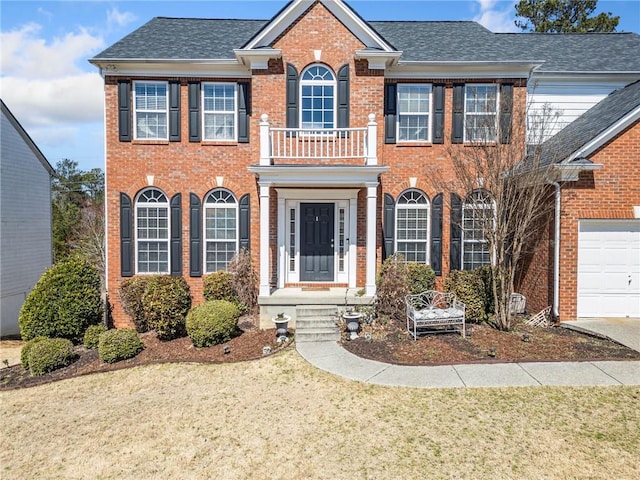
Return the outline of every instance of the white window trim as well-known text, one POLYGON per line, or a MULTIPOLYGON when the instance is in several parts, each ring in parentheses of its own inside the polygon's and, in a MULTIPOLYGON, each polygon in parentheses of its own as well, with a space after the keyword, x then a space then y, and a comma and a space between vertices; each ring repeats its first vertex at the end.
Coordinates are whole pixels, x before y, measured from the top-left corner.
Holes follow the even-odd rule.
POLYGON ((133 124, 134 140, 148 141, 161 140, 169 141, 169 84, 165 81, 134 81, 132 93, 133 99, 133 124), (138 110, 136 102, 136 84, 163 84, 166 88, 166 95, 165 102, 167 107, 163 110, 140 110, 140 112, 149 113, 164 113, 166 120, 166 127, 167 135, 164 137, 149 137, 139 138, 138 135, 138 121, 137 123, 138 110))
MULTIPOLYGON (((428 196, 422 191, 418 189, 412 188, 401 193, 396 201, 394 215, 395 219, 394 228, 394 252, 398 253, 398 243, 408 243, 412 242, 421 243, 425 243, 426 253, 425 257, 426 261, 424 264, 431 265, 430 259, 431 247, 430 249, 431 239, 431 202, 428 196), (403 240, 399 241, 398 236, 398 209, 413 209, 417 210, 422 209, 427 209, 427 233, 426 240, 403 240), (400 204, 399 199, 404 195, 413 191, 419 193, 426 199, 427 203, 425 204, 400 204)), ((421 263, 419 262, 415 262, 404 260, 408 263, 421 263)))
POLYGON ((237 143, 238 139, 238 84, 233 82, 202 82, 201 107, 202 140, 206 142, 222 142, 237 143), (227 115, 231 113, 230 111, 222 110, 205 110, 205 101, 204 86, 206 85, 224 85, 233 86, 234 90, 234 106, 233 113, 234 117, 233 124, 233 128, 234 134, 232 139, 227 139, 207 138, 206 135, 205 120, 206 114, 223 114, 227 115))
POLYGON ((468 83, 470 84, 465 84, 463 104, 464 117, 463 122, 463 127, 464 143, 497 143, 499 136, 499 123, 500 101, 500 91, 499 84, 495 83, 468 83), (488 87, 486 86, 495 88, 496 92, 495 126, 495 131, 496 135, 494 139, 486 142, 483 142, 479 140, 470 140, 468 137, 468 133, 467 116, 475 116, 491 114, 493 112, 467 112, 467 92, 470 87, 488 87))
POLYGON ((315 63, 308 66, 301 72, 300 76, 298 97, 299 107, 299 125, 301 130, 307 131, 310 133, 302 133, 306 136, 331 135, 335 135, 334 129, 335 131, 337 128, 337 112, 338 87, 336 73, 328 66, 321 63, 315 63), (309 128, 303 127, 303 94, 302 96, 303 87, 309 85, 320 85, 324 86, 331 85, 333 86, 333 127, 329 128, 309 128), (332 80, 303 80, 304 74, 310 69, 318 66, 327 69, 332 76, 332 80))
POLYGON ((135 273, 141 275, 146 275, 169 274, 171 269, 171 219, 170 200, 167 194, 161 189, 154 187, 142 189, 136 196, 134 204, 134 227, 135 249, 135 273), (155 207, 162 208, 166 207, 167 211, 167 240, 155 239, 150 241, 167 242, 167 271, 149 272, 139 272, 139 241, 149 241, 149 239, 138 239, 138 206, 147 207, 155 207), (168 201, 166 203, 154 202, 140 202, 139 200, 143 193, 150 190, 156 190, 162 193, 168 201))
MULTIPOLYGON (((465 231, 464 227, 465 221, 465 211, 474 209, 491 210, 495 221, 496 210, 495 201, 491 200, 488 202, 480 205, 469 201, 468 198, 476 192, 473 192, 465 198, 462 205, 462 214, 461 237, 461 252, 460 265, 462 270, 466 270, 464 261, 465 247, 467 243, 480 244, 485 244, 489 247, 489 242, 485 236, 484 240, 477 240, 473 239, 469 240, 465 240, 465 231)), ((491 257, 491 252, 489 252, 489 263, 478 266, 491 265, 492 260, 491 257)))
POLYGON ((224 241, 229 241, 228 239, 222 240, 207 239, 206 227, 207 209, 228 208, 234 207, 235 211, 236 225, 235 254, 237 254, 239 250, 239 203, 236 196, 229 190, 224 188, 215 188, 207 193, 204 197, 203 204, 202 220, 203 254, 203 272, 206 274, 215 273, 215 270, 213 271, 208 270, 207 265, 207 243, 210 242, 216 243, 224 241), (207 198, 216 191, 224 191, 230 194, 234 200, 236 204, 226 203, 217 203, 207 204, 207 198))
POLYGON ((396 135, 397 143, 409 144, 414 143, 432 143, 432 132, 433 110, 433 87, 431 83, 397 83, 396 102, 397 106, 396 125, 396 135), (426 115, 428 115, 427 132, 427 139, 419 140, 400 140, 400 116, 416 116, 425 115, 424 113, 418 113, 414 112, 401 114, 400 109, 400 88, 403 86, 410 86, 408 85, 425 86, 429 87, 428 98, 428 111, 426 115))

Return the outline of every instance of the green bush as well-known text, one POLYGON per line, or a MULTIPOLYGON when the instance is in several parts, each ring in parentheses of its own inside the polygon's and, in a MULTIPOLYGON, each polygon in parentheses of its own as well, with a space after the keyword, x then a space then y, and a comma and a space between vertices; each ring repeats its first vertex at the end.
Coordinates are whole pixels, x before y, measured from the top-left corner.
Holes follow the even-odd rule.
POLYGON ((465 303, 465 317, 467 322, 477 323, 481 323, 487 320, 485 289, 484 283, 480 274, 475 270, 456 270, 449 272, 445 280, 445 290, 456 294, 457 299, 465 303))
POLYGON ((171 340, 185 335, 185 318, 191 306, 191 299, 189 286, 183 277, 162 275, 157 277, 148 283, 147 287, 142 297, 143 309, 149 328, 154 330, 160 340, 171 340))
POLYGON ((24 369, 29 369, 29 354, 31 349, 33 345, 47 338, 48 337, 36 337, 26 342, 22 348, 20 356, 21 364, 24 369))
POLYGON ((134 357, 145 347, 134 329, 112 329, 104 332, 99 336, 98 352, 101 359, 107 363, 113 363, 122 360, 134 357))
POLYGON ((145 315, 142 299, 149 283, 157 280, 158 275, 145 276, 136 276, 123 281, 120 287, 119 293, 123 309, 127 315, 131 317, 137 331, 141 333, 148 331, 149 327, 145 315))
POLYGON ((397 254, 387 258, 383 263, 380 269, 377 282, 377 310, 379 315, 383 315, 400 320, 404 318, 406 313, 405 302, 405 297, 410 293, 408 270, 407 266, 402 255, 397 254))
POLYGON ((228 271, 220 270, 204 277, 203 282, 203 294, 206 301, 219 300, 224 300, 238 305, 239 301, 237 293, 234 287, 234 275, 228 271))
POLYGON ((236 305, 226 300, 214 300, 206 302, 191 309, 186 319, 186 326, 187 332, 194 345, 199 348, 218 344, 226 342, 230 340, 237 329, 238 320, 240 312, 236 305))
POLYGON ((485 312, 489 315, 495 313, 495 305, 493 293, 493 287, 492 266, 487 265, 476 268, 475 271, 478 273, 482 280, 484 288, 485 304, 485 312))
POLYGON ((100 277, 96 268, 81 259, 72 258, 57 263, 45 271, 25 300, 19 315, 19 323, 21 335, 24 340, 30 340, 39 336, 65 338, 78 342, 82 340, 82 335, 88 326, 101 322, 103 313, 103 303, 101 298, 100 277))
POLYGON ((28 357, 29 368, 32 375, 38 376, 69 365, 77 358, 77 354, 75 353, 73 344, 70 340, 62 338, 45 338, 33 344, 29 350, 28 357))
POLYGON ((93 349, 98 348, 99 342, 99 338, 101 334, 107 331, 107 328, 103 325, 91 325, 86 329, 84 336, 84 345, 86 348, 93 349))
POLYGON ((408 283, 411 294, 415 294, 430 290, 435 290, 435 282, 436 276, 434 271, 430 265, 417 263, 407 263, 408 283))

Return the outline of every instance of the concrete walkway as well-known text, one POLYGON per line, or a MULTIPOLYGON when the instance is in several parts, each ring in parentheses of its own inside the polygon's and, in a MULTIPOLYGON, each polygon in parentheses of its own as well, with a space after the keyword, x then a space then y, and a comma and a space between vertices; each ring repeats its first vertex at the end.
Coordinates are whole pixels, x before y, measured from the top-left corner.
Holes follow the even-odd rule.
MULTIPOLYGON (((298 352, 313 365, 323 370, 353 380, 380 385, 426 388, 477 387, 555 386, 640 385, 640 361, 549 362, 471 364, 436 366, 400 366, 364 359, 350 353, 335 342, 306 342, 295 344, 298 352)), ((585 325, 586 321, 572 322, 573 326, 590 333, 598 333, 640 351, 640 320, 620 321, 626 319, 599 319, 585 325)))
POLYGON ((574 321, 560 323, 563 327, 583 332, 602 336, 640 352, 640 318, 587 318, 574 321))

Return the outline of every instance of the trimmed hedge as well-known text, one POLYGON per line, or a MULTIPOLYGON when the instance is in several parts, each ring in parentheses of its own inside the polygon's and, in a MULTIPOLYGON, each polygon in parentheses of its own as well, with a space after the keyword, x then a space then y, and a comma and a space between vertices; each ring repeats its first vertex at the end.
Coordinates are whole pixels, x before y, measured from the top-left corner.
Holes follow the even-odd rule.
POLYGON ((28 362, 31 375, 38 376, 69 365, 76 360, 77 355, 74 351, 73 343, 70 340, 61 338, 45 338, 31 345, 28 354, 28 362))
POLYGON ((134 357, 145 347, 134 329, 112 329, 102 333, 99 337, 98 352, 101 359, 107 363, 113 363, 122 360, 134 357))
POLYGON ((148 283, 142 298, 143 310, 149 328, 154 330, 160 340, 171 340, 185 335, 185 318, 191 307, 192 301, 188 284, 183 277, 163 275, 157 277, 148 283))
POLYGON ((84 336, 84 346, 89 349, 94 349, 98 348, 99 342, 99 338, 101 334, 107 331, 107 328, 103 325, 91 325, 86 329, 84 336))
POLYGON ((100 276, 97 269, 82 259, 72 258, 57 263, 45 271, 25 300, 19 315, 20 332, 23 339, 27 341, 40 336, 52 338, 66 338, 79 343, 87 327, 101 322, 103 313, 103 304, 101 296, 100 276))
POLYGON ((191 309, 186 319, 186 326, 187 332, 194 346, 201 348, 226 342, 230 340, 236 331, 240 312, 236 305, 226 300, 214 300, 206 302, 191 309))
POLYGON ((475 270, 456 270, 449 272, 445 280, 445 291, 454 293, 459 300, 466 304, 465 313, 466 322, 481 323, 487 320, 487 313, 485 309, 486 301, 485 286, 482 278, 479 272, 475 270))
POLYGON ((430 265, 417 263, 408 263, 407 265, 408 283, 411 294, 417 294, 429 290, 435 290, 435 282, 436 276, 434 271, 430 265))
POLYGON ((203 295, 206 301, 223 300, 239 305, 239 300, 238 295, 234 287, 234 275, 227 271, 221 270, 205 276, 203 280, 203 295))
POLYGON ((123 309, 126 314, 130 316, 138 332, 143 333, 149 330, 149 326, 145 316, 142 299, 149 283, 156 281, 159 275, 153 275, 149 276, 145 275, 143 276, 137 276, 124 280, 119 288, 119 293, 123 309))
POLYGON ((22 348, 20 356, 21 364, 24 369, 29 370, 29 356, 31 348, 37 343, 47 338, 48 337, 36 337, 26 342, 22 348))

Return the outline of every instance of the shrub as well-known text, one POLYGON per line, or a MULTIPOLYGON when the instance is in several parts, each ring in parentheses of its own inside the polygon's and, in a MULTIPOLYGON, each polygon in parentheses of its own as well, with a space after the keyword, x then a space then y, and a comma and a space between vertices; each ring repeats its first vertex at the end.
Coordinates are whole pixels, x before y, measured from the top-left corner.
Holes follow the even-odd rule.
POLYGON ((238 305, 242 313, 253 310, 257 304, 257 291, 258 279, 257 274, 253 268, 252 263, 251 255, 248 250, 243 248, 233 257, 229 265, 229 270, 233 275, 233 287, 238 300, 238 305))
POLYGON ((137 331, 141 333, 148 331, 149 327, 145 316, 142 299, 149 283, 157 279, 159 275, 151 276, 139 276, 133 277, 122 282, 119 293, 123 309, 127 315, 131 317, 137 331))
POLYGON ((21 335, 24 340, 29 340, 39 336, 50 337, 67 338, 77 342, 81 341, 83 333, 89 325, 96 324, 102 320, 103 306, 101 297, 100 278, 97 269, 85 261, 77 258, 71 258, 55 264, 47 270, 43 274, 27 297, 20 312, 19 323, 21 335))
POLYGON ((160 340, 171 340, 185 335, 185 318, 191 306, 191 299, 189 286, 183 277, 169 276, 162 275, 157 277, 148 283, 147 287, 142 297, 143 309, 149 328, 153 329, 160 340))
POLYGON ((479 275, 482 280, 484 288, 485 304, 485 312, 489 315, 495 313, 495 308, 493 292, 493 287, 492 266, 487 265, 476 268, 475 270, 479 275))
POLYGON ((397 319, 402 319, 405 315, 405 297, 410 291, 407 265, 404 261, 403 256, 395 254, 386 259, 383 263, 380 270, 377 283, 377 307, 379 315, 385 315, 397 319))
POLYGON ((112 329, 104 332, 99 336, 98 353, 102 360, 107 363, 113 363, 122 360, 134 357, 145 347, 134 329, 112 329))
POLYGON ((206 347, 229 341, 237 329, 237 325, 240 312, 237 306, 230 302, 223 300, 216 300, 206 302, 193 308, 186 317, 186 326, 187 332, 195 347, 206 347))
POLYGON ((234 275, 228 271, 220 270, 204 277, 203 284, 203 293, 205 300, 209 301, 218 300, 224 300, 236 304, 240 303, 234 287, 234 275))
POLYGON ((29 369, 29 354, 31 349, 33 345, 47 338, 45 337, 36 337, 26 342, 22 348, 20 356, 21 364, 24 369, 29 369))
POLYGON ((45 338, 33 344, 29 350, 28 357, 29 368, 32 375, 39 376, 59 368, 61 368, 69 365, 78 357, 74 351, 73 343, 70 340, 61 338, 45 338))
POLYGON ((485 310, 486 299, 485 298, 485 287, 482 279, 479 273, 474 270, 467 270, 463 271, 455 270, 449 273, 445 280, 445 289, 446 291, 455 293, 456 297, 466 305, 465 314, 466 321, 474 323, 480 323, 487 320, 487 314, 485 310))
POLYGON ((91 325, 86 329, 84 336, 84 345, 86 348, 93 349, 97 348, 99 344, 99 338, 101 334, 107 331, 107 328, 103 325, 91 325))
POLYGON ((408 279, 408 283, 411 294, 415 294, 435 289, 435 280, 436 276, 434 271, 430 265, 417 263, 407 263, 408 279))

